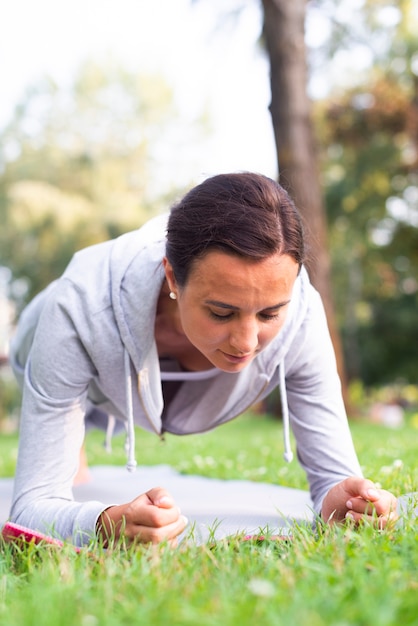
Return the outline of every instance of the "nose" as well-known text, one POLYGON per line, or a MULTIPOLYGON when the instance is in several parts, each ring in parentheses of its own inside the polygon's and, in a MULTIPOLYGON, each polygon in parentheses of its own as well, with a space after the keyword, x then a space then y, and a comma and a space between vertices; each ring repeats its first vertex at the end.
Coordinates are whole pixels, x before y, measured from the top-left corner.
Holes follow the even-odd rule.
POLYGON ((243 320, 237 323, 235 327, 231 331, 229 341, 231 347, 234 351, 234 354, 237 356, 249 354, 253 352, 257 349, 259 342, 259 329, 257 319, 250 319, 248 320, 243 320))

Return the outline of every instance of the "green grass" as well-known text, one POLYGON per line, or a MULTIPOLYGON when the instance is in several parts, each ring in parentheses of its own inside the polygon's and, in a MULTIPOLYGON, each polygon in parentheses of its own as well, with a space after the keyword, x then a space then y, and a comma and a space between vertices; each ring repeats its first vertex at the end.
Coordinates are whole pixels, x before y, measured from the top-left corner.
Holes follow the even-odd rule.
MULTIPOLYGON (((304 528, 297 529, 292 543, 266 542, 260 545, 233 540, 229 543, 221 542, 214 547, 189 545, 173 550, 166 546, 125 549, 121 546, 108 553, 96 545, 91 553, 76 554, 68 545, 61 551, 45 546, 20 548, 2 544, 0 552, 0 624, 11 626, 114 626, 118 625, 187 626, 249 625, 324 626, 406 626, 418 624, 418 529, 415 521, 409 520, 402 529, 379 532, 368 526, 356 530, 351 527, 321 528, 316 535, 304 528)), ((137 431, 138 463, 143 464, 168 463, 180 471, 224 478, 246 478, 305 488, 306 480, 296 461, 287 466, 282 460, 281 426, 276 421, 258 416, 246 416, 205 435, 180 438, 167 436, 165 443, 146 433, 137 431)), ((397 493, 418 490, 416 455, 417 430, 410 422, 398 430, 354 422, 352 429, 360 460, 367 475, 397 493)), ((115 438, 113 454, 109 457, 103 450, 101 434, 91 432, 86 443, 91 464, 125 462, 122 437, 115 438)), ((1 436, 0 453, 8 458, 1 472, 13 472, 14 453, 7 455, 16 445, 16 438, 1 436)))

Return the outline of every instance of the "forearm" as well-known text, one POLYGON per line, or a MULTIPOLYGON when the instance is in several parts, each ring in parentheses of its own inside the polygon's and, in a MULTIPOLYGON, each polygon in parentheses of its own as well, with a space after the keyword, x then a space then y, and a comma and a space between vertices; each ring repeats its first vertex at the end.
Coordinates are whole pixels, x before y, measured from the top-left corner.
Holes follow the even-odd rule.
POLYGON ((24 395, 19 443, 19 451, 15 479, 11 518, 15 522, 36 530, 53 535, 61 539, 70 539, 78 544, 87 542, 94 534, 96 518, 106 505, 100 502, 84 503, 74 502, 72 490, 73 479, 77 471, 80 447, 84 437, 84 412, 80 402, 54 403, 40 395, 28 379, 24 395))
POLYGON ((17 497, 11 510, 10 521, 62 540, 68 540, 78 546, 87 545, 95 536, 95 530, 96 520, 105 507, 103 503, 96 501, 91 501, 83 503, 65 500, 61 498, 56 498, 33 500, 28 503, 25 498, 17 497))

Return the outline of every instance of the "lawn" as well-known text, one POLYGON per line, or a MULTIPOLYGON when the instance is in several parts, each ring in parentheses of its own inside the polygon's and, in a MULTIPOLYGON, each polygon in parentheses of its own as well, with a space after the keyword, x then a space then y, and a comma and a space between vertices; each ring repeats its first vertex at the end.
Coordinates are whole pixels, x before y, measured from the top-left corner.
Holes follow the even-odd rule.
MULTIPOLYGON (((227 625, 346 626, 351 625, 396 626, 418 625, 418 530, 415 522, 406 520, 403 528, 379 532, 368 526, 357 529, 350 527, 322 528, 315 534, 303 528, 297 529, 291 543, 266 542, 260 545, 240 542, 238 538, 212 546, 184 546, 174 550, 167 547, 127 549, 121 547, 107 552, 96 546, 78 555, 68 545, 61 551, 45 546, 20 548, 2 545, 0 556, 0 624, 48 626, 150 625, 154 626, 197 625, 204 626, 227 625)), ((223 478, 243 478, 305 488, 306 480, 296 461, 287 466, 282 460, 281 425, 270 418, 247 415, 208 434, 181 438, 167 436, 164 442, 146 433, 137 433, 138 463, 143 464, 168 463, 179 471, 223 478)), ((416 455, 418 432, 410 421, 398 430, 353 421, 352 430, 360 460, 368 476, 396 493, 418 490, 418 474, 416 455)), ((86 442, 90 463, 124 463, 123 437, 115 438, 112 456, 103 451, 102 434, 90 433, 86 442)), ((9 435, 0 437, 3 476, 13 472, 16 453, 16 437, 9 435)))

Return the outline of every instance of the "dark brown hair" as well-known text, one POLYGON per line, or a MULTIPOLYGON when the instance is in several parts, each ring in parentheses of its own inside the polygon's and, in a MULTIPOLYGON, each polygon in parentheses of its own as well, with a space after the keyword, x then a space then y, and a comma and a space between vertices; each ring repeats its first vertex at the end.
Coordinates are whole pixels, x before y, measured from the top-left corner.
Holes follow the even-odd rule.
POLYGON ((168 220, 166 255, 173 268, 179 286, 185 286, 194 261, 201 258, 212 249, 222 250, 227 253, 256 260, 262 260, 276 253, 289 255, 301 266, 304 261, 305 250, 303 229, 300 216, 288 193, 275 181, 263 175, 252 173, 217 174, 191 189, 172 209, 168 220))

